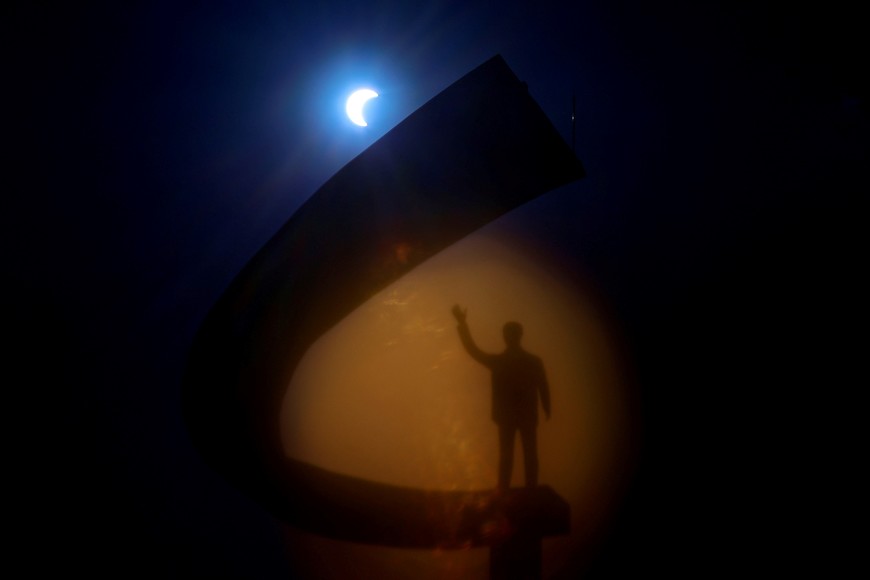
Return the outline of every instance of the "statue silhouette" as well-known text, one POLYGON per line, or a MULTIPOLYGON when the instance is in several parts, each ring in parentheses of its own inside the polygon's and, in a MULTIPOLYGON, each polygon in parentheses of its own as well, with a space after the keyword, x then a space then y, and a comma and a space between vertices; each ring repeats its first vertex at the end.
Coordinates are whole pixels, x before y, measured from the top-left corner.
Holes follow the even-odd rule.
POLYGON ((513 467, 513 451, 516 432, 519 431, 522 441, 525 470, 525 482, 527 487, 537 486, 538 472, 537 441, 538 403, 539 396, 546 418, 550 419, 550 401, 548 384, 541 359, 521 347, 522 327, 518 322, 509 322, 504 325, 503 332, 506 348, 501 354, 491 354, 481 351, 473 341, 466 320, 467 310, 455 305, 452 312, 458 323, 458 332, 464 348, 473 359, 490 369, 492 376, 492 418, 499 428, 499 452, 498 489, 508 489, 513 467))

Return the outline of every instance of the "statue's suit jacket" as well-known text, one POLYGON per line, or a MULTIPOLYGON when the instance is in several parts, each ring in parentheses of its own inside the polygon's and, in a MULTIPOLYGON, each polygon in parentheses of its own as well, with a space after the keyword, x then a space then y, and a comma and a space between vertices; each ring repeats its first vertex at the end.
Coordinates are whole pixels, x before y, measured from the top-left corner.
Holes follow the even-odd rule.
POLYGON ((491 354, 481 351, 472 340, 467 324, 459 324, 458 331, 463 345, 471 357, 491 370, 492 390, 492 418, 498 425, 536 426, 538 422, 537 404, 539 395, 544 410, 549 411, 550 406, 549 389, 543 365, 540 358, 520 348, 509 348, 499 354, 491 354))

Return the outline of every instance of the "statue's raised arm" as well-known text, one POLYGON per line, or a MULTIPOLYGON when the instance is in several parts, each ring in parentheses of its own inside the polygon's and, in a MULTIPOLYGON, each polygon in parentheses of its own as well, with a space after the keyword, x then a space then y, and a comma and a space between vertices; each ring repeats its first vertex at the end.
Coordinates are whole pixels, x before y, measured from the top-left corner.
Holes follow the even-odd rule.
POLYGON ((463 309, 458 305, 454 305, 452 312, 458 323, 457 329, 464 348, 473 359, 490 368, 497 356, 483 351, 476 345, 471 336, 467 321, 467 308, 463 309))

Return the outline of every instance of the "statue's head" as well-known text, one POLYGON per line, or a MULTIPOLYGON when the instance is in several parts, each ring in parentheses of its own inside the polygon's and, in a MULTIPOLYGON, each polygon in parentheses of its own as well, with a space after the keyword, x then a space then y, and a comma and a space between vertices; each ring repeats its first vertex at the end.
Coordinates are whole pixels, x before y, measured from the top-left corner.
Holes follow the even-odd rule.
POLYGON ((508 347, 518 347, 522 338, 523 330, 522 325, 517 322, 507 322, 503 328, 503 334, 505 342, 508 347))

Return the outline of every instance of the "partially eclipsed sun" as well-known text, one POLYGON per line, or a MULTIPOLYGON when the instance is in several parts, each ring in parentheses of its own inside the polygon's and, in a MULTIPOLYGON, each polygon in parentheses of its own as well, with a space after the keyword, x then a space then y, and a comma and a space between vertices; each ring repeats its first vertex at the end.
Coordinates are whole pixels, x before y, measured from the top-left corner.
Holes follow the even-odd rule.
POLYGON ((355 124, 362 127, 368 126, 363 114, 363 106, 371 99, 378 97, 378 93, 373 90, 365 88, 357 90, 350 95, 346 102, 346 112, 350 120, 355 124))

